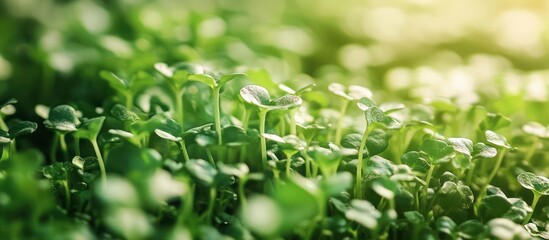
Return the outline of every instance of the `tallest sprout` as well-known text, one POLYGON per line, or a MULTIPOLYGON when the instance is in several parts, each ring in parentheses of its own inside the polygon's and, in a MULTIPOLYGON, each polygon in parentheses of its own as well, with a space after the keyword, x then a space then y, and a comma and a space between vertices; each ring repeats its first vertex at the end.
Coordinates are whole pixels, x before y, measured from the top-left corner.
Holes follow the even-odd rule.
POLYGON ((220 98, 220 94, 221 90, 225 84, 237 78, 245 76, 245 74, 239 73, 235 73, 231 74, 223 75, 217 78, 211 76, 207 74, 190 74, 187 79, 193 81, 198 81, 204 83, 212 89, 212 96, 214 103, 214 115, 215 127, 217 135, 218 144, 220 145, 222 144, 221 121, 220 98))
POLYGON ((264 88, 260 86, 254 85, 248 85, 243 87, 240 91, 240 95, 243 100, 247 103, 256 106, 259 110, 259 132, 262 138, 260 138, 262 162, 265 166, 267 162, 266 147, 266 141, 263 135, 265 134, 265 126, 266 116, 269 111, 274 110, 288 109, 302 105, 302 100, 300 97, 293 95, 286 95, 275 99, 271 99, 268 91, 264 88))

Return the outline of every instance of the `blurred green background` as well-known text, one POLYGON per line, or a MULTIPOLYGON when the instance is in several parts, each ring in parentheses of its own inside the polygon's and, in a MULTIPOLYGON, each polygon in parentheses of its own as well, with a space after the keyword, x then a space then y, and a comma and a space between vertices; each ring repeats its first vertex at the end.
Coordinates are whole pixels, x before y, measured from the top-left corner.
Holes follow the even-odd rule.
POLYGON ((0 6, 0 100, 14 97, 19 100, 17 116, 26 119, 38 119, 33 110, 36 104, 84 103, 97 106, 112 92, 98 76, 100 70, 111 70, 123 75, 150 69, 155 62, 173 63, 183 61, 203 62, 219 67, 266 68, 276 82, 285 82, 290 86, 315 81, 321 86, 331 82, 360 84, 389 94, 381 94, 383 98, 422 101, 440 97, 449 97, 459 104, 482 103, 492 109, 508 115, 515 114, 544 123, 549 121, 547 113, 523 111, 530 107, 535 109, 544 106, 548 96, 549 28, 549 2, 544 0, 513 1, 509 0, 346 0, 262 1, 246 0, 232 1, 224 0, 146 1, 142 0, 100 1, 78 0, 2 0, 0 6), (518 104, 517 99, 528 99, 518 104))

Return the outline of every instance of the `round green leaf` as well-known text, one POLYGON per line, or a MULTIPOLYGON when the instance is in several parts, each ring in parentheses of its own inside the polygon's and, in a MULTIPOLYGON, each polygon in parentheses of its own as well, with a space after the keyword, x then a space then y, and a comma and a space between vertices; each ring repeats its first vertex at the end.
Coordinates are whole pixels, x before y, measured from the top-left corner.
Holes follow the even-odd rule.
POLYGON ((219 163, 219 170, 223 173, 228 175, 232 175, 236 176, 241 179, 246 176, 249 172, 250 171, 248 166, 244 163, 228 164, 219 163))
POLYGON ((366 141, 366 147, 369 156, 377 155, 381 153, 387 149, 389 142, 388 143, 389 137, 388 135, 384 130, 377 128, 371 131, 368 135, 366 141))
POLYGON ((406 211, 408 212, 404 212, 404 215, 407 220, 413 224, 416 225, 424 224, 425 223, 425 219, 423 215, 417 211, 406 211))
POLYGON ((201 184, 202 184, 207 187, 213 185, 215 178, 218 173, 218 171, 208 162, 202 159, 192 159, 186 163, 186 168, 193 177, 201 184))
POLYGON ((9 136, 12 140, 13 139, 20 136, 30 134, 34 132, 37 128, 38 127, 37 123, 28 121, 24 121, 16 119, 13 120, 9 121, 7 124, 9 131, 9 136))
POLYGON ((372 189, 379 195, 384 198, 389 200, 393 200, 395 196, 398 192, 399 191, 399 187, 398 183, 391 180, 387 178, 377 178, 372 184, 372 189))
POLYGON ((474 145, 473 157, 478 158, 485 158, 483 159, 491 158, 495 157, 497 154, 497 149, 488 145, 487 145, 484 143, 480 142, 474 145))
POLYGON ((287 109, 299 106, 302 104, 302 100, 300 97, 293 95, 285 95, 270 102, 270 109, 287 109))
POLYGON ((189 74, 188 76, 188 80, 192 81, 196 81, 201 82, 213 89, 214 88, 218 85, 216 81, 212 76, 205 74, 189 74))
POLYGON ((480 222, 476 220, 468 220, 459 225, 458 230, 458 234, 461 238, 468 239, 478 239, 480 235, 484 230, 484 225, 480 222))
POLYGON ((341 146, 347 148, 357 149, 357 151, 360 147, 361 142, 362 138, 362 135, 356 133, 352 133, 344 136, 341 141, 341 146))
POLYGON ((473 151, 473 143, 470 139, 464 138, 449 138, 448 141, 453 147, 455 151, 465 155, 470 156, 473 151))
POLYGON ((426 139, 423 143, 421 147, 421 151, 425 152, 429 157, 433 163, 438 164, 450 161, 454 155, 454 148, 444 141, 443 140, 435 139, 426 139))
POLYGON ((447 234, 453 236, 455 231, 456 231, 457 227, 456 223, 450 218, 446 216, 441 216, 443 217, 439 217, 436 221, 436 226, 439 231, 447 234))
POLYGON ((48 117, 48 119, 44 121, 45 126, 48 128, 64 132, 72 132, 76 131, 80 124, 81 123, 77 116, 76 112, 74 108, 68 105, 60 105, 50 110, 48 117))
POLYGON ((414 171, 423 172, 423 173, 427 172, 430 167, 430 166, 429 162, 422 157, 421 157, 419 153, 415 151, 409 151, 411 152, 404 153, 401 158, 401 162, 411 167, 414 171))
POLYGON ((548 178, 542 176, 538 176, 530 172, 525 172, 520 174, 519 174, 517 178, 518 182, 525 188, 538 193, 538 194, 545 195, 549 195, 549 179, 546 179, 548 178))
POLYGON ((124 106, 120 104, 116 104, 111 110, 111 115, 116 119, 123 122, 134 122, 140 119, 138 115, 133 112, 129 110, 124 106))
POLYGON ((357 101, 362 98, 364 97, 371 98, 373 94, 370 90, 364 87, 355 85, 350 85, 348 89, 345 88, 342 84, 336 83, 332 83, 328 86, 328 90, 333 93, 350 101, 357 101))
POLYGON ((489 221, 486 226, 488 232, 493 239, 512 240, 522 240, 531 239, 531 237, 521 224, 517 224, 510 220, 505 218, 496 218, 489 221))
POLYGON ((378 107, 374 106, 369 108, 365 111, 365 114, 368 125, 371 125, 375 123, 379 123, 387 128, 392 129, 398 128, 400 127, 400 123, 395 119, 389 116, 384 115, 386 114, 378 107))
POLYGON ((100 77, 107 81, 110 86, 116 90, 122 92, 126 90, 129 86, 129 83, 125 80, 119 77, 113 73, 108 71, 101 71, 100 73, 100 77))
POLYGON ((265 108, 265 106, 269 105, 270 101, 270 96, 267 90, 264 88, 260 86, 256 85, 248 85, 241 88, 240 93, 241 98, 246 102, 250 104, 252 104, 262 108, 265 108))
POLYGON ((238 146, 242 145, 247 144, 250 142, 250 138, 242 128, 238 126, 230 125, 231 126, 227 126, 222 129, 222 143, 228 146, 238 146))
POLYGON ((349 220, 354 221, 367 228, 372 230, 378 228, 378 221, 382 216, 381 212, 378 211, 369 201, 363 200, 353 199, 351 202, 351 206, 345 213, 345 217, 349 220))
POLYGON ((246 76, 246 74, 242 73, 234 73, 230 74, 226 74, 220 77, 218 83, 216 84, 222 87, 223 86, 230 81, 246 76))
POLYGON ((549 132, 548 128, 539 123, 535 122, 531 122, 526 124, 522 127, 523 131, 531 135, 533 135, 540 138, 549 138, 549 132))
POLYGON ((507 142, 506 138, 490 130, 486 130, 488 131, 485 131, 485 137, 488 143, 490 143, 496 146, 505 148, 510 149, 511 147, 507 142))
POLYGON ((175 120, 171 119, 166 119, 165 123, 154 130, 157 135, 162 138, 171 141, 178 142, 182 140, 182 128, 175 120))

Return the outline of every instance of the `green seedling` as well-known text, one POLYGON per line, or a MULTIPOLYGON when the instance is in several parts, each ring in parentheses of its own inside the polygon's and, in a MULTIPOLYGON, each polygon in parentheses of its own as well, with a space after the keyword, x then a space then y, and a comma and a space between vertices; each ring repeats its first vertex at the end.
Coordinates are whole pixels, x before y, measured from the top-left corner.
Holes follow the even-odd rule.
POLYGON ((517 178, 518 182, 525 188, 532 191, 533 195, 533 198, 531 206, 532 211, 528 213, 526 217, 523 222, 523 224, 529 223, 531 217, 540 197, 544 195, 549 195, 549 180, 545 177, 536 175, 530 172, 525 172, 520 174, 517 178))
POLYGON ((68 161, 68 152, 67 145, 65 140, 65 136, 67 133, 76 132, 81 123, 78 117, 74 108, 68 105, 60 105, 55 107, 49 111, 48 119, 44 121, 44 125, 48 128, 53 130, 56 134, 56 137, 53 142, 51 152, 50 151, 51 156, 50 157, 52 161, 56 161, 55 154, 57 147, 58 142, 59 142, 65 161, 68 161))
POLYGON ((98 143, 98 137, 101 130, 103 126, 104 120, 105 122, 105 117, 101 116, 103 117, 98 117, 87 120, 82 123, 81 127, 75 134, 76 137, 87 139, 91 142, 92 145, 99 164, 101 175, 101 179, 104 183, 107 179, 106 170, 104 160, 101 153, 98 143))
MULTIPOLYGON (((265 128, 266 116, 269 111, 287 109, 301 105, 302 101, 300 97, 292 95, 288 95, 280 97, 281 98, 271 99, 268 91, 264 88, 260 86, 254 85, 249 85, 244 87, 240 91, 240 95, 244 102, 253 105, 257 107, 259 111, 259 134, 262 136, 265 134, 265 128)), ((267 162, 266 143, 265 138, 261 137, 261 154, 262 162, 265 166, 267 162)))
POLYGON ((222 145, 221 118, 221 111, 220 104, 221 106, 220 97, 220 93, 224 86, 230 81, 246 76, 245 74, 238 73, 229 74, 223 75, 219 77, 215 77, 211 75, 205 74, 191 74, 187 76, 190 81, 196 81, 201 82, 205 84, 212 89, 212 96, 214 103, 214 118, 215 128, 218 136, 217 140, 217 144, 222 145))

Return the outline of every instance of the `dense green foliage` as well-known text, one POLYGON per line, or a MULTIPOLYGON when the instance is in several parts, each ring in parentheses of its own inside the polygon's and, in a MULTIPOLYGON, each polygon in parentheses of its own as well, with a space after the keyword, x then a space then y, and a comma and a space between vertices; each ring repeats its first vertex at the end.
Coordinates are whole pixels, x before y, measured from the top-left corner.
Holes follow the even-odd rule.
POLYGON ((441 41, 399 40, 399 36, 363 33, 376 28, 366 24, 359 32, 352 23, 343 27, 330 20, 342 10, 350 22, 363 13, 351 11, 368 6, 367 19, 421 6, 410 3, 381 3, 350 1, 337 7, 320 0, 316 9, 291 1, 274 1, 258 7, 250 0, 236 7, 225 3, 190 1, 45 1, 35 7, 32 0, 7 0, 0 3, 0 81, 0 96, 5 100, 0 107, 0 239, 485 239, 512 239, 549 238, 549 159, 548 151, 549 127, 548 74, 533 59, 545 59, 549 54, 532 57, 514 55, 504 41, 499 49, 479 40, 455 39, 452 34, 437 36, 457 41, 448 47, 441 41), (478 53, 485 49, 493 54, 478 53))

